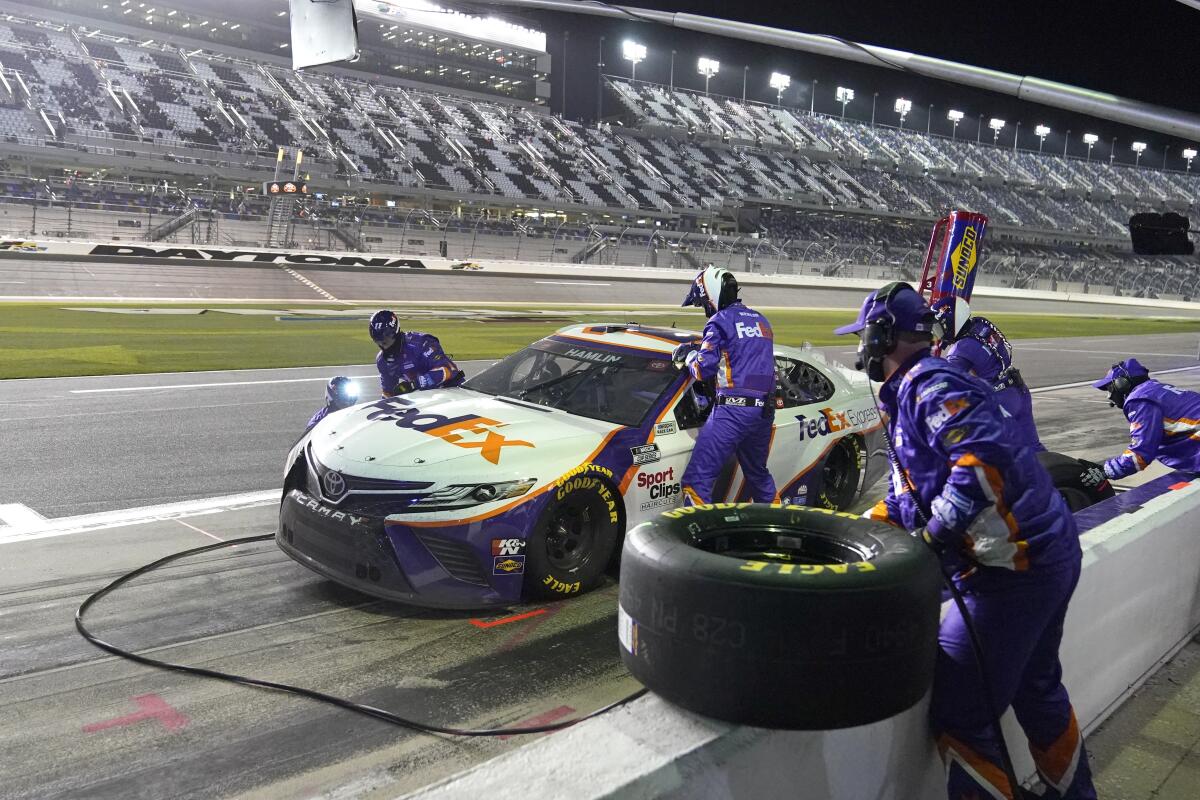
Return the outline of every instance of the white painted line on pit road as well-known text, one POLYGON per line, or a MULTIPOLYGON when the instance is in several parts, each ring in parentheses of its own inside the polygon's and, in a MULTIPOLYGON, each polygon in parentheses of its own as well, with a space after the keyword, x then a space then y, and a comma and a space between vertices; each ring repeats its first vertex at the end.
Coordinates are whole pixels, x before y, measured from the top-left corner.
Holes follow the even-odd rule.
POLYGON ((35 520, 20 524, 0 527, 0 545, 82 533, 159 521, 176 520, 183 517, 271 505, 278 502, 281 496, 281 490, 275 489, 186 501, 67 517, 35 520))
POLYGON ((611 286, 611 283, 599 282, 575 281, 544 281, 540 280, 535 282, 536 284, 553 285, 580 286, 611 286))
MULTIPOLYGON (((1073 388, 1090 387, 1095 380, 1082 381, 1036 388, 1030 390, 1031 394, 1035 394, 1063 390, 1073 388)), ((1156 370, 1151 374, 1155 375, 1170 374, 1200 369, 1200 365, 1162 370, 1156 370)))
MULTIPOLYGON (((304 382, 328 381, 329 377, 309 377, 311 378, 279 379, 252 381, 220 382, 191 384, 157 385, 130 387, 119 387, 90 389, 68 390, 73 394, 111 393, 116 392, 203 388, 256 385, 285 384, 304 382)), ((356 380, 377 378, 379 375, 359 375, 357 376, 346 376, 356 380)))
POLYGON ((205 536, 213 539, 219 542, 224 542, 225 540, 200 528, 190 524, 180 519, 175 519, 174 521, 185 527, 190 529, 205 536))
POLYGON ((1035 351, 1065 353, 1086 354, 1104 356, 1115 354, 1121 355, 1126 358, 1131 357, 1191 357, 1193 353, 1166 353, 1144 352, 1129 352, 1123 349, 1107 350, 1088 350, 1021 346, 1020 351, 1035 351))
POLYGON ((40 523, 45 519, 42 515, 25 505, 13 503, 0 504, 0 521, 8 526, 15 527, 25 525, 35 525, 40 523))

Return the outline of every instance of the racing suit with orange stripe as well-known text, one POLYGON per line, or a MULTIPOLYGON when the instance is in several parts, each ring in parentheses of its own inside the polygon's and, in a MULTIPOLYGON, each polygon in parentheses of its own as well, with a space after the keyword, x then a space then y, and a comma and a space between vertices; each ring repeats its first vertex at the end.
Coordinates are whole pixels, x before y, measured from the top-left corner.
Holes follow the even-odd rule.
POLYGON ((775 381, 773 333, 769 323, 763 315, 737 301, 715 313, 706 324, 700 348, 686 356, 686 367, 697 381, 716 380, 716 404, 698 437, 689 463, 681 479, 685 504, 711 503, 713 487, 725 463, 735 454, 742 469, 751 496, 755 502, 770 503, 778 500, 775 484, 767 468, 775 411, 774 397, 775 381))
POLYGON ((1131 445, 1121 455, 1107 460, 1104 465, 1104 472, 1111 479, 1117 479, 1131 475, 1143 469, 1156 459, 1169 468, 1200 473, 1200 394, 1184 390, 1150 379, 1135 386, 1124 401, 1123 411, 1130 424, 1131 445))
MULTIPOLYGON (((1074 521, 1031 448, 1014 441, 990 385, 923 351, 910 359, 880 387, 880 402, 888 417, 888 433, 898 461, 887 496, 866 515, 911 530, 920 529, 942 554, 943 564, 961 589, 982 643, 992 691, 1001 709, 1011 705, 1027 735, 1042 779, 1062 798, 1095 798, 1083 744, 1061 675, 1058 653, 1066 610, 1080 573, 1081 553, 1074 521)), ((1014 793, 1004 774, 998 744, 965 625, 957 607, 951 605, 941 625, 931 715, 940 750, 946 763, 949 798, 1012 798, 1014 793)))
POLYGON ((426 333, 412 331, 401 333, 391 347, 378 353, 376 362, 380 375, 381 390, 384 397, 396 396, 401 385, 407 383, 415 389, 427 389, 461 384, 466 377, 450 357, 446 354, 436 337, 426 333))

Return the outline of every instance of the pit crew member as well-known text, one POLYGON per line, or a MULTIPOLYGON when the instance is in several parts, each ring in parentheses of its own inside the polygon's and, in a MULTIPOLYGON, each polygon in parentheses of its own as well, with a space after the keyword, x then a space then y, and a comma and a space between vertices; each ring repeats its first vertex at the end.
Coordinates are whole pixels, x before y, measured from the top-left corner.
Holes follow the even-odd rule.
POLYGON ((310 418, 305 430, 309 430, 329 414, 355 405, 358 401, 359 393, 357 385, 348 377, 339 376, 333 378, 328 382, 325 394, 326 400, 325 405, 310 418))
POLYGON ((954 604, 942 619, 930 717, 946 768, 949 798, 1013 798, 1019 787, 1011 787, 1003 769, 993 716, 1011 704, 1029 740, 1034 760, 1044 781, 1066 800, 1096 798, 1076 718, 1063 684, 1058 653, 1066 610, 1080 573, 1081 552, 1073 518, 1031 449, 1013 445, 1007 421, 990 386, 930 354, 935 317, 921 296, 907 283, 892 283, 867 296, 856 322, 838 329, 837 334, 859 333, 859 363, 873 380, 882 381, 879 400, 887 418, 894 472, 887 496, 864 516, 916 531, 940 556, 944 569, 960 590, 980 638, 992 694, 1000 708, 989 708, 965 622, 954 604))
POLYGON ((698 383, 716 379, 715 406, 699 435, 689 463, 681 479, 685 503, 698 505, 712 502, 713 485, 730 455, 736 454, 754 502, 765 503, 778 502, 775 484, 766 466, 773 431, 775 378, 773 333, 767 318, 740 302, 737 281, 727 269, 709 266, 698 273, 682 306, 700 305, 708 318, 700 345, 685 343, 676 348, 672 360, 687 369, 698 383))
MULTIPOLYGON (((953 365, 989 383, 997 394, 1000 405, 1013 420, 1012 433, 1016 440, 1036 451, 1046 450, 1038 435, 1033 415, 1032 396, 1019 371, 1012 363, 1012 346, 997 326, 985 317, 970 315, 958 320, 953 313, 947 313, 954 307, 948 303, 937 316, 942 326, 943 335, 934 352, 953 365)), ((964 303, 959 311, 967 310, 964 303)))
POLYGON ((380 374, 381 391, 384 398, 419 390, 457 386, 465 380, 465 375, 444 351, 436 337, 426 333, 401 330, 397 316, 391 310, 380 310, 371 316, 369 327, 371 338, 381 349, 375 361, 380 374))
POLYGON ((1096 388, 1107 391, 1112 405, 1122 410, 1130 425, 1130 446, 1120 455, 1104 462, 1103 469, 1108 479, 1117 479, 1129 476, 1145 468, 1156 459, 1169 468, 1200 473, 1200 393, 1180 389, 1150 378, 1148 370, 1135 359, 1131 358, 1112 366, 1105 376, 1092 385, 1096 388))

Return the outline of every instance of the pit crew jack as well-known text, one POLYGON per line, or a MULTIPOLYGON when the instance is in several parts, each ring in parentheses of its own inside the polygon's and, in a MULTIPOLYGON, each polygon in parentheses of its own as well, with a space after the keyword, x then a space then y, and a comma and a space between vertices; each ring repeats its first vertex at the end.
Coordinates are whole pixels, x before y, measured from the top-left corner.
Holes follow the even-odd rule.
MULTIPOLYGON (((889 435, 905 475, 895 469, 888 495, 867 516, 914 530, 928 520, 924 535, 941 551, 944 565, 962 591, 985 651, 994 696, 1002 709, 1011 705, 1029 739, 1034 760, 1044 781, 1066 800, 1096 798, 1082 739, 1061 675, 1058 653, 1068 603, 1080 575, 1081 553, 1073 518, 1031 449, 1011 441, 1010 426, 990 386, 924 351, 912 355, 882 386, 879 399, 889 418, 889 435)), ((948 796, 954 800, 976 797, 1009 798, 1014 796, 1002 768, 999 749, 966 628, 957 607, 951 607, 942 623, 931 713, 938 746, 947 767, 948 796)))
POLYGON ((716 404, 700 433, 688 465, 681 479, 685 503, 698 505, 712 502, 712 487, 730 455, 735 454, 744 474, 748 491, 755 502, 766 503, 779 502, 776 487, 766 465, 772 438, 775 408, 774 400, 775 378, 773 332, 766 317, 733 298, 717 310, 718 297, 731 290, 718 288, 731 281, 736 292, 736 283, 728 273, 710 267, 699 274, 683 306, 698 300, 705 304, 709 316, 699 348, 687 354, 684 364, 696 381, 716 380, 716 404))
POLYGON ((1109 479, 1119 479, 1139 472, 1155 460, 1172 469, 1200 472, 1200 393, 1184 390, 1150 378, 1148 370, 1135 359, 1131 358, 1114 366, 1102 379, 1093 384, 1096 388, 1109 390, 1112 403, 1121 408, 1129 423, 1130 445, 1122 454, 1104 462, 1104 472, 1109 479), (1122 377, 1131 387, 1122 392, 1112 391, 1113 382, 1122 377))
POLYGON ((375 361, 380 374, 381 391, 385 398, 407 391, 457 386, 465 380, 465 375, 444 351, 438 339, 426 332, 406 331, 397 336, 392 346, 379 352, 375 361))

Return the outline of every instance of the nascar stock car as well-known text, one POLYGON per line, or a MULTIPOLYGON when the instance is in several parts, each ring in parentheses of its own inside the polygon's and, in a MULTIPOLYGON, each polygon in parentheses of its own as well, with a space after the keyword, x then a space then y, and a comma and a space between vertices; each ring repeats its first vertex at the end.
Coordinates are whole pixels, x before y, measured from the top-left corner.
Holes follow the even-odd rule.
MULTIPOLYGON (((330 414, 301 438, 288 455, 276 542, 293 559, 332 580, 374 596, 431 607, 474 608, 576 594, 597 586, 615 559, 625 531, 653 515, 683 504, 680 480, 709 407, 700 384, 670 362, 677 344, 700 339, 695 332, 630 325, 572 325, 503 359, 458 387, 428 390, 362 404, 330 414)), ((768 465, 785 502, 845 509, 888 468, 879 419, 865 376, 828 362, 812 349, 776 346, 776 419, 768 465)), ((749 499, 738 467, 731 457, 713 495, 730 502, 749 499)))

